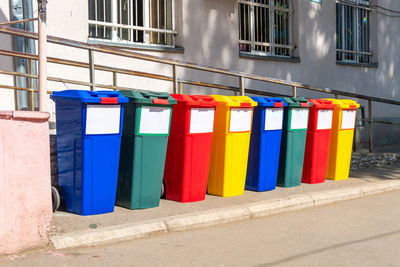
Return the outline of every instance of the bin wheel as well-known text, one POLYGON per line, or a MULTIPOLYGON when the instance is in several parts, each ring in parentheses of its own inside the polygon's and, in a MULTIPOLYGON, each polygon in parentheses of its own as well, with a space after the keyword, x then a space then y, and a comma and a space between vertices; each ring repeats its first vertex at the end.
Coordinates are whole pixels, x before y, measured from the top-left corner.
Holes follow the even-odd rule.
POLYGON ((52 204, 53 212, 57 211, 60 206, 61 201, 59 192, 58 192, 57 188, 53 187, 51 187, 52 199, 52 204))
POLYGON ((165 184, 163 180, 162 185, 161 191, 160 198, 164 199, 165 197, 165 184))

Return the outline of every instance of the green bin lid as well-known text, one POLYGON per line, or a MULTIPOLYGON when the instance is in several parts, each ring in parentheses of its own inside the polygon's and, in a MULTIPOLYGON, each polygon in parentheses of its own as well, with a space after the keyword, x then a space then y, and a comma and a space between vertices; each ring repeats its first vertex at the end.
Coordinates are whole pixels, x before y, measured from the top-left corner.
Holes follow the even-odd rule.
POLYGON ((163 92, 146 91, 132 90, 121 90, 120 93, 124 96, 130 99, 130 102, 142 104, 164 105, 173 105, 177 103, 177 99, 176 101, 170 94, 163 92))
POLYGON ((288 103, 288 107, 301 107, 308 108, 312 106, 313 104, 304 97, 288 98, 290 97, 280 97, 282 98, 284 102, 288 103))

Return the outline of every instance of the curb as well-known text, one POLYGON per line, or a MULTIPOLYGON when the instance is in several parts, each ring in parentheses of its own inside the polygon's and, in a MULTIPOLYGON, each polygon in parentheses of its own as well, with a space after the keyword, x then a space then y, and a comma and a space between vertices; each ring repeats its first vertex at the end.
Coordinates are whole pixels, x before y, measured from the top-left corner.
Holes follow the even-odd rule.
POLYGON ((166 217, 161 219, 130 224, 125 224, 97 229, 68 233, 57 236, 49 237, 55 249, 63 249, 84 246, 92 246, 114 242, 132 240, 167 233, 183 231, 225 224, 253 218, 263 217, 281 213, 329 204, 345 200, 354 199, 376 194, 392 191, 400 189, 400 180, 387 180, 363 185, 296 195, 285 198, 276 199, 250 203, 242 205, 187 214, 176 216, 166 217))

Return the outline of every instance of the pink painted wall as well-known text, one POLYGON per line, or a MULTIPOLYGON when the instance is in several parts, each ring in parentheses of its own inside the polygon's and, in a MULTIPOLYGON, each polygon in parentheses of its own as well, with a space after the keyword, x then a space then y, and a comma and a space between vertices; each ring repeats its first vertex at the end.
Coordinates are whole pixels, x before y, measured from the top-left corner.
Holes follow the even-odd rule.
POLYGON ((42 245, 48 242, 48 233, 52 216, 50 177, 50 163, 48 113, 23 111, 0 111, 0 254, 7 254, 42 245))

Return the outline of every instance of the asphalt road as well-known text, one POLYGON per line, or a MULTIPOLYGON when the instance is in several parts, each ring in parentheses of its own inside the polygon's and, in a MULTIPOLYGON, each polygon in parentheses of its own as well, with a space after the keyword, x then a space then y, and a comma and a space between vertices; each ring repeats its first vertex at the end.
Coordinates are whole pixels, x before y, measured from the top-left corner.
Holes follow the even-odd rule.
POLYGON ((162 235, 146 239, 94 247, 58 251, 44 250, 0 258, 0 266, 150 266, 400 266, 400 191, 387 193, 310 209, 221 226, 192 231, 162 235))

